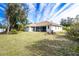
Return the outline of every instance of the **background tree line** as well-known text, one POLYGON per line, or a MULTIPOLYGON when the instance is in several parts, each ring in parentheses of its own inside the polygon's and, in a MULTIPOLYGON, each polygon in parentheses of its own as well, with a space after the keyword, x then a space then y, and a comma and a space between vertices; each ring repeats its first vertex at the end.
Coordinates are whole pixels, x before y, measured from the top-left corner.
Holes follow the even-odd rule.
POLYGON ((61 23, 59 23, 63 26, 66 26, 67 27, 75 23, 79 22, 79 15, 78 15, 74 18, 67 17, 66 19, 62 18, 61 21, 61 23))
MULTIPOLYGON (((68 17, 67 19, 63 19, 61 20, 61 24, 65 29, 67 31, 66 36, 67 38, 75 41, 79 42, 79 15, 78 15, 74 18, 72 18, 68 17)), ((78 48, 79 50, 79 47, 78 48)))

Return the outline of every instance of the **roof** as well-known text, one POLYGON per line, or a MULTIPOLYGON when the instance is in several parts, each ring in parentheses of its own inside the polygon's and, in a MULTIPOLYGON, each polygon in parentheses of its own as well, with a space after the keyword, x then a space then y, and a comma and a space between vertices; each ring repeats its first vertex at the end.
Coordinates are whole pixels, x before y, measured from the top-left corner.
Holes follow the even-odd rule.
POLYGON ((44 22, 35 23, 27 25, 27 26, 32 27, 44 26, 52 25, 55 26, 61 26, 59 25, 58 24, 46 21, 42 21, 44 22))

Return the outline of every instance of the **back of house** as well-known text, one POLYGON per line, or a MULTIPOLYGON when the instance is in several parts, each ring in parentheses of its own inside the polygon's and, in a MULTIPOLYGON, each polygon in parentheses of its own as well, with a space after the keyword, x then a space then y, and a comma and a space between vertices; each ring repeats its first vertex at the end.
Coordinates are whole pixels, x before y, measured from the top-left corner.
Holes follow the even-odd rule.
POLYGON ((54 32, 58 32, 62 31, 62 26, 58 24, 52 22, 44 21, 43 22, 35 23, 27 25, 25 30, 28 32, 49 32, 53 31, 54 32))

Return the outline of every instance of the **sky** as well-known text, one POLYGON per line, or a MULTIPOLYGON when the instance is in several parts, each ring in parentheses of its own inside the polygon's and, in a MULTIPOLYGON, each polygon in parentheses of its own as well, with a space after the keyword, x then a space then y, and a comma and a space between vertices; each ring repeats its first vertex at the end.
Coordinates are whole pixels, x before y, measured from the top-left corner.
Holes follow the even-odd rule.
MULTIPOLYGON (((79 14, 79 4, 77 3, 25 3, 28 5, 29 9, 28 16, 29 22, 31 22, 36 23, 34 22, 48 21, 58 23, 60 23, 61 19, 61 18, 65 18, 70 17, 75 18, 75 16, 79 14)), ((0 22, 4 20, 5 18, 5 11, 7 7, 7 4, 5 3, 0 3, 0 22)))

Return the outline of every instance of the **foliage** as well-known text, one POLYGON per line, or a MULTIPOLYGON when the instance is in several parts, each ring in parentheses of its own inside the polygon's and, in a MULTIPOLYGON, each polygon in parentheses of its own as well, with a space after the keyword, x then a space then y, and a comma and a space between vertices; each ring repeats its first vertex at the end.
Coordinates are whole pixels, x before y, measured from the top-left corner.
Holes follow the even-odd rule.
POLYGON ((79 23, 76 23, 72 25, 71 24, 70 29, 67 30, 67 35, 66 33, 67 38, 71 39, 72 40, 79 40, 79 23))
POLYGON ((13 34, 17 34, 18 33, 16 29, 12 29, 10 33, 13 34))
POLYGON ((61 25, 68 27, 69 26, 73 23, 72 18, 68 17, 66 18, 68 19, 61 19, 61 25))
POLYGON ((18 24, 18 30, 23 31, 24 29, 24 25, 22 24, 18 24))
MULTIPOLYGON (((9 3, 8 6, 8 8, 6 10, 6 16, 8 20, 8 26, 9 24, 8 28, 9 30, 14 29, 16 29, 17 31, 18 27, 17 23, 26 24, 27 22, 27 15, 26 17, 27 13, 22 7, 23 7, 22 4, 13 3, 9 3)), ((27 7, 27 6, 26 5, 26 7, 27 7)))
POLYGON ((64 25, 63 30, 64 30, 68 31, 70 28, 70 26, 67 27, 65 26, 64 25))
POLYGON ((5 26, 0 26, 0 28, 5 29, 7 27, 5 26))
POLYGON ((0 28, 5 29, 6 27, 4 24, 3 26, 1 22, 0 24, 0 28))

